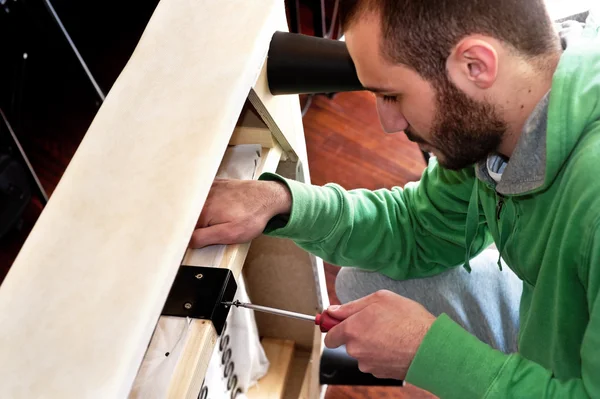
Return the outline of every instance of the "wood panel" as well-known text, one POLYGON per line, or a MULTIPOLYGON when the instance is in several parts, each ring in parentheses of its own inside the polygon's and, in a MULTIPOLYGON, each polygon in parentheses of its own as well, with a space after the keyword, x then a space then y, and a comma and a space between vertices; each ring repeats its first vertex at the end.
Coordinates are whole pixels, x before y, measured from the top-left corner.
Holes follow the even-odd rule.
MULTIPOLYGON (((244 269, 244 275, 247 286, 248 294, 252 302, 260 305, 293 311, 306 314, 315 314, 320 310, 317 296, 316 279, 313 273, 311 257, 289 240, 265 236, 261 236, 253 240, 244 269)), ((293 340, 299 349, 310 350, 313 346, 315 324, 307 321, 288 318, 256 311, 255 316, 260 335, 265 337, 293 340)))
POLYGON ((42 397, 48 393, 60 398, 121 398, 127 396, 178 267, 240 111, 263 63, 273 29, 270 20, 279 0, 231 0, 227 2, 163 0, 158 6, 137 48, 106 99, 0 289, 0 340, 2 344, 0 397, 15 398, 42 397))

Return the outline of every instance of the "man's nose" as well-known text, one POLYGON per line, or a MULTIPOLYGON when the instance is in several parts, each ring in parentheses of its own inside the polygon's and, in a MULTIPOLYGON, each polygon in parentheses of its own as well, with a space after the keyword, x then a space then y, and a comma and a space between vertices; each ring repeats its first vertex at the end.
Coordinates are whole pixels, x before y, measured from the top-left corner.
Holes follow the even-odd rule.
POLYGON ((378 114, 381 125, 383 129, 386 133, 393 133, 403 131, 409 126, 407 121, 401 112, 398 111, 398 104, 386 102, 383 98, 378 96, 376 100, 378 114))

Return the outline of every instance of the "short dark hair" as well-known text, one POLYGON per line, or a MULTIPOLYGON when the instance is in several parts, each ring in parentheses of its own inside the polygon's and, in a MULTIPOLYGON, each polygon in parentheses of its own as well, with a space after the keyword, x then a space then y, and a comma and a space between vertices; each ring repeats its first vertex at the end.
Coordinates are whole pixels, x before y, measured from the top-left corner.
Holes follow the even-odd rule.
POLYGON ((481 34, 493 37, 510 45, 525 57, 537 58, 560 51, 560 41, 543 0, 340 0, 340 21, 345 31, 365 12, 373 12, 380 16, 383 41, 381 50, 384 57, 392 62, 404 64, 413 69, 427 80, 435 80, 446 77, 446 60, 454 46, 464 37, 471 34, 481 34))

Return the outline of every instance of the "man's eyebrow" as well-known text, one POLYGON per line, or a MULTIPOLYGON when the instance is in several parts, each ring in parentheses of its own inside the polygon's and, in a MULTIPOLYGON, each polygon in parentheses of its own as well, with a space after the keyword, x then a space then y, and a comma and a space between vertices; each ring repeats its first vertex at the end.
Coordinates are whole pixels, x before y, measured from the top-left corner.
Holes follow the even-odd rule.
POLYGON ((396 91, 396 90, 389 88, 371 87, 365 87, 366 90, 376 93, 392 93, 396 91))

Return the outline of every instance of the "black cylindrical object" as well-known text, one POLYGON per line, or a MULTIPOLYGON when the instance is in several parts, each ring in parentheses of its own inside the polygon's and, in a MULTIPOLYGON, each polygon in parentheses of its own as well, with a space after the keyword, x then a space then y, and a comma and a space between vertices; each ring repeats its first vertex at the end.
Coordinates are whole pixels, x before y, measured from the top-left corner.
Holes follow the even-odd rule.
POLYGON ((348 52, 345 42, 286 32, 275 32, 271 41, 267 61, 267 78, 272 95, 330 93, 362 90, 364 89, 358 78, 354 64, 348 52))
POLYGON ((320 364, 320 385, 337 385, 360 386, 404 386, 403 380, 389 379, 379 379, 370 374, 361 372, 358 367, 358 361, 347 354, 344 346, 334 349, 325 348, 322 354, 320 364))

